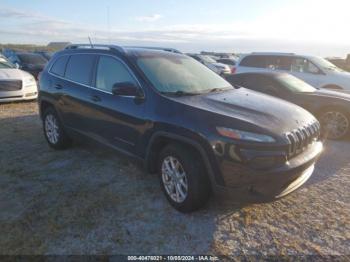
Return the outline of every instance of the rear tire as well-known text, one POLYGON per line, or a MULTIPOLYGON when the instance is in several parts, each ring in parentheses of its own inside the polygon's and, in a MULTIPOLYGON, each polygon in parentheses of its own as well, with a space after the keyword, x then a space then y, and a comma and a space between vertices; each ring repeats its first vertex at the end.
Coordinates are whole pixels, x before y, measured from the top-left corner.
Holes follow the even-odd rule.
POLYGON ((210 187, 208 178, 202 161, 199 155, 195 151, 183 146, 175 144, 172 144, 165 147, 160 153, 158 163, 158 171, 162 189, 165 194, 167 199, 172 206, 179 211, 184 213, 191 212, 200 208, 206 204, 210 194, 210 187))
POLYGON ((43 116, 43 129, 45 137, 50 147, 55 148, 53 149, 60 150, 65 149, 71 146, 71 140, 65 132, 62 124, 56 112, 53 107, 49 107, 44 111, 43 116))

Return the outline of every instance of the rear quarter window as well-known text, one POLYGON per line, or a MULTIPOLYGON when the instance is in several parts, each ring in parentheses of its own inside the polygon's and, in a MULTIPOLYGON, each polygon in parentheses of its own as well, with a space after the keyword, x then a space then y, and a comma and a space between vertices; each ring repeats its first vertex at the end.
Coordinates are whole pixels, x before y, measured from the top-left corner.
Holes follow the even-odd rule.
POLYGON ((64 76, 67 63, 69 56, 61 56, 56 60, 51 68, 50 72, 56 75, 64 77, 62 76, 64 76))
POLYGON ((71 55, 69 59, 68 63, 66 67, 65 78, 81 84, 88 85, 91 83, 92 76, 94 63, 95 63, 96 56, 94 55, 76 54, 78 55, 71 55))
POLYGON ((243 58, 240 64, 240 66, 250 67, 261 68, 266 68, 267 64, 268 56, 254 55, 250 55, 252 56, 247 56, 243 58))

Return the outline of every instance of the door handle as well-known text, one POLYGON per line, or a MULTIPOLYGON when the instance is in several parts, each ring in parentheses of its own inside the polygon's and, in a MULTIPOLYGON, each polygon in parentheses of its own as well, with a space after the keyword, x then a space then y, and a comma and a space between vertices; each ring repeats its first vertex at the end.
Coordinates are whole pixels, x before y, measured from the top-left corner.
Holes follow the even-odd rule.
POLYGON ((101 98, 100 97, 96 95, 93 95, 89 98, 94 102, 100 102, 101 100, 101 98))
POLYGON ((64 87, 60 84, 56 84, 54 87, 57 89, 62 89, 64 87))

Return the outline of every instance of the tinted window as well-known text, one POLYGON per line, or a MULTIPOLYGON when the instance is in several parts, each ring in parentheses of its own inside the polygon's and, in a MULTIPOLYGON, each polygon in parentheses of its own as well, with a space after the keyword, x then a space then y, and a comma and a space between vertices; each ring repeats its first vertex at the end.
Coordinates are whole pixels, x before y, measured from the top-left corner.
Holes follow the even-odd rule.
POLYGON ((261 68, 266 68, 268 63, 267 62, 267 61, 269 57, 267 56, 256 55, 252 56, 247 56, 244 58, 242 60, 240 64, 242 66, 252 67, 261 68))
POLYGON ((111 92, 114 84, 122 82, 131 82, 136 84, 135 80, 127 69, 123 63, 111 57, 101 56, 98 63, 96 81, 96 88, 111 92))
POLYGON ((272 80, 267 77, 262 75, 250 74, 243 74, 239 79, 235 80, 237 85, 240 85, 247 88, 260 92, 268 94, 276 94, 278 89, 278 85, 272 80))
POLYGON ((69 60, 67 66, 65 76, 67 79, 80 83, 87 85, 89 85, 91 81, 92 70, 94 65, 95 57, 94 55, 72 55, 69 60))
POLYGON ((41 56, 42 55, 34 54, 18 54, 19 59, 24 63, 29 64, 44 64, 48 61, 41 56))
POLYGON ((59 58, 58 58, 53 65, 50 72, 59 76, 64 76, 66 66, 69 56, 63 56, 59 58))

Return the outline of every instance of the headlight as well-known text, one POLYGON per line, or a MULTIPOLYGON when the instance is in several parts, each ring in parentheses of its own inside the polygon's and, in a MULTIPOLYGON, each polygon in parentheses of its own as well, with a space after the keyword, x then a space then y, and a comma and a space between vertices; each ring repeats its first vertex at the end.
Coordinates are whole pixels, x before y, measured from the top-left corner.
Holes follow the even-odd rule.
POLYGON ((36 82, 34 78, 35 77, 28 77, 30 78, 25 78, 23 83, 25 87, 26 86, 29 86, 35 84, 36 82))
POLYGON ((267 135, 259 134, 240 130, 222 127, 216 127, 217 130, 219 134, 225 137, 231 138, 233 139, 249 141, 255 142, 272 143, 276 142, 277 141, 273 138, 267 135))

